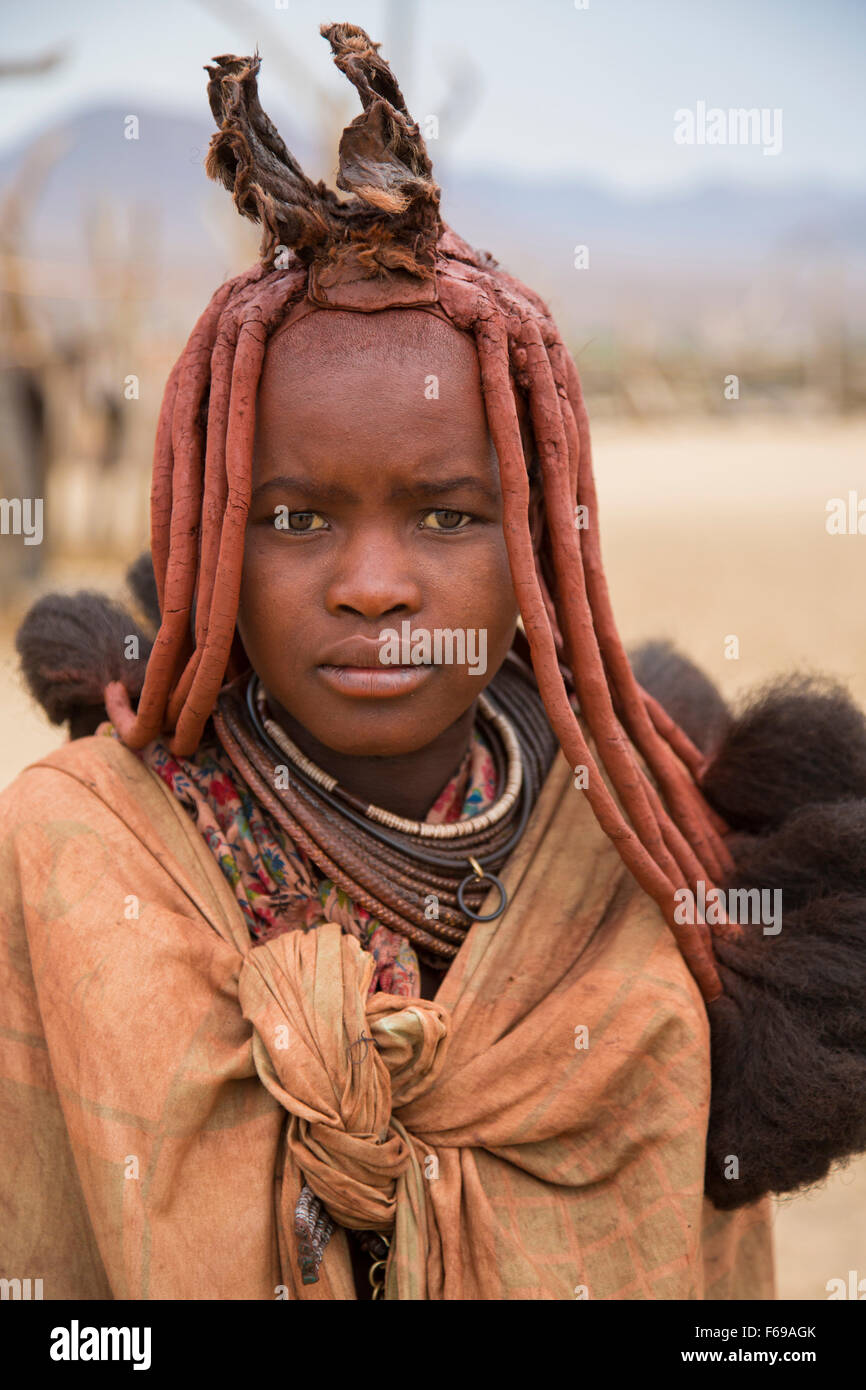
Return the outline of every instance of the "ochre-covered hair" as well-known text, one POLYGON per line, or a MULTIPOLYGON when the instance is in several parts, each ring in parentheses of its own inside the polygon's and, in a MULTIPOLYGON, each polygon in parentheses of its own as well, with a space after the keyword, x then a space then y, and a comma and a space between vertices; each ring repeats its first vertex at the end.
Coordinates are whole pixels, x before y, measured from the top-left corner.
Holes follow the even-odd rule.
MULTIPOLYGON (((697 788, 704 758, 683 731, 637 682, 617 632, 602 564, 587 415, 577 370, 544 303, 483 253, 476 252, 443 223, 428 153, 387 64, 363 30, 347 24, 322 26, 338 65, 359 91, 364 111, 341 136, 338 184, 347 198, 307 179, 261 108, 257 93, 258 58, 219 57, 210 69, 209 98, 219 129, 208 152, 207 171, 230 189, 240 213, 263 224, 260 264, 221 286, 202 315, 168 381, 158 426, 152 484, 152 553, 161 619, 135 713, 124 685, 115 680, 105 687, 105 705, 122 741, 136 750, 163 734, 177 756, 194 752, 223 683, 249 666, 236 627, 251 480, 257 387, 269 338, 299 303, 361 312, 433 305, 476 343, 488 422, 499 463, 504 504, 504 529, 513 582, 540 694, 569 765, 587 768, 590 807, 636 879, 662 910, 707 1001, 722 993, 708 927, 681 926, 674 918, 674 891, 723 881, 733 869, 719 820, 697 788), (529 519, 530 486, 515 398, 515 387, 527 402, 543 488, 543 523, 534 546, 529 519), (569 675, 597 756, 590 749, 570 700, 569 675)), ((715 930, 734 940, 739 928, 726 923, 715 930)))

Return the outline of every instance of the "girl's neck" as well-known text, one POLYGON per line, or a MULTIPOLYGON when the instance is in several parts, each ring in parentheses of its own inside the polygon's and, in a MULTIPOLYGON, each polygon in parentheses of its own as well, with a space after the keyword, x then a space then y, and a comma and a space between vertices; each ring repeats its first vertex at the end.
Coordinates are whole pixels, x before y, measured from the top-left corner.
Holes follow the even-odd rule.
POLYGON ((470 745, 477 703, 473 703, 456 722, 425 747, 407 754, 389 757, 374 757, 336 752, 322 744, 301 725, 273 698, 269 696, 268 707, 275 719, 306 756, 336 779, 342 787, 361 799, 409 819, 423 821, 437 798, 459 767, 470 745))

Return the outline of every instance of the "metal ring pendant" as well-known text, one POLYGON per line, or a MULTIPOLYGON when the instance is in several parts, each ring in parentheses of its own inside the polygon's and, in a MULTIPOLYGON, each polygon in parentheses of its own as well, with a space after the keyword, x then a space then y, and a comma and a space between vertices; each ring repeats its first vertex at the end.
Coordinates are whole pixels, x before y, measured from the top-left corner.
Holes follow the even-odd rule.
POLYGON ((462 880, 457 889, 457 899, 460 909, 466 916, 475 921, 486 922, 494 920, 502 914, 507 903, 507 892, 502 882, 496 875, 489 872, 485 872, 480 875, 472 873, 462 880), (498 890, 500 896, 498 904, 493 911, 487 914, 481 914, 474 911, 464 900, 464 892, 469 885, 475 884, 486 881, 498 890))

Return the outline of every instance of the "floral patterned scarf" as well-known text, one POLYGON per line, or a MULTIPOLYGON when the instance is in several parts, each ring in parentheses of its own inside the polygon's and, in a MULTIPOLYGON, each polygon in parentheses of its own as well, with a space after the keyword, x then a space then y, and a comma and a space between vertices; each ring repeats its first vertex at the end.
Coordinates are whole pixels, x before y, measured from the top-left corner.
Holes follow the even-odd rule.
MULTIPOLYGON (((380 991, 406 997, 420 995, 420 969, 416 952, 408 939, 377 921, 320 871, 260 806, 241 779, 210 725, 192 758, 176 758, 161 741, 154 741, 137 754, 164 782, 191 815, 232 888, 253 940, 262 943, 290 930, 308 930, 324 921, 337 923, 375 957, 376 967, 369 993, 380 991)), ((480 813, 495 801, 495 769, 491 752, 477 730, 461 766, 437 798, 425 820, 442 824, 480 813)), ((100 732, 117 737, 112 724, 101 726, 100 732)))

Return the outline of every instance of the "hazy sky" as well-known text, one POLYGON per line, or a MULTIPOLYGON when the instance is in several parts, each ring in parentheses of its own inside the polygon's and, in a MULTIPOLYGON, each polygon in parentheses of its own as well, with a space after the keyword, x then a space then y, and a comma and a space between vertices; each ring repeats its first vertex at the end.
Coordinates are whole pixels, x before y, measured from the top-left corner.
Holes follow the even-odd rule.
POLYGON ((364 25, 392 60, 415 118, 443 111, 451 74, 469 59, 478 74, 476 106, 464 120, 450 150, 454 162, 471 169, 496 167, 549 176, 559 170, 642 190, 720 178, 781 185, 816 179, 852 189, 866 188, 866 2, 860 0, 589 0, 586 10, 564 0, 337 0, 164 0, 1 0, 6 61, 63 46, 69 55, 62 67, 43 77, 3 81, 0 150, 52 120, 95 102, 115 101, 131 111, 156 104, 198 114, 206 112, 202 64, 217 53, 261 51, 263 103, 292 108, 307 127, 316 118, 312 90, 288 79, 274 55, 280 41, 327 91, 338 94, 346 85, 317 30, 319 23, 340 18, 364 25), (782 153, 766 156, 759 145, 685 146, 673 142, 674 111, 706 106, 782 109, 782 153))

